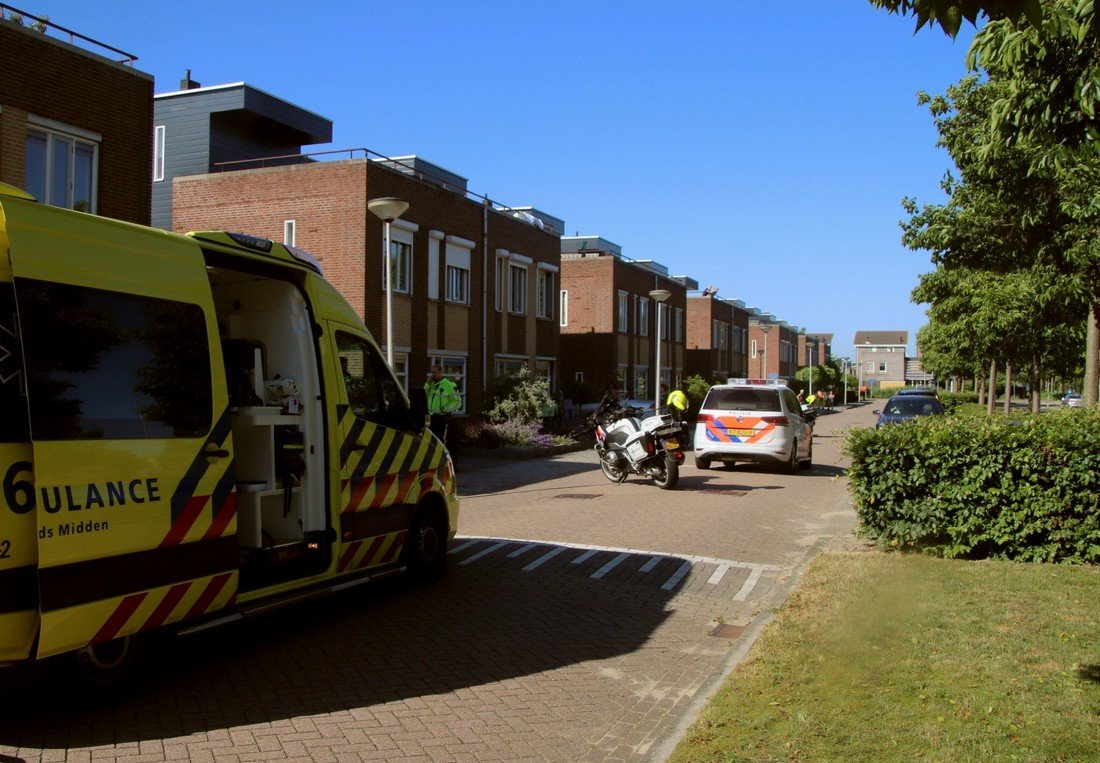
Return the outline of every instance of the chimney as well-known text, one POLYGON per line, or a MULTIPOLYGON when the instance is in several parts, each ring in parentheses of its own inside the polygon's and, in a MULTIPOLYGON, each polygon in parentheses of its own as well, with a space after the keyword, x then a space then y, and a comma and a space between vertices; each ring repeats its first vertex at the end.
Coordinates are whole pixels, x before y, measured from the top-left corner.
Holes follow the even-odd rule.
POLYGON ((185 77, 180 82, 180 90, 186 90, 199 88, 201 87, 201 83, 196 82, 191 79, 191 69, 185 69, 185 77))

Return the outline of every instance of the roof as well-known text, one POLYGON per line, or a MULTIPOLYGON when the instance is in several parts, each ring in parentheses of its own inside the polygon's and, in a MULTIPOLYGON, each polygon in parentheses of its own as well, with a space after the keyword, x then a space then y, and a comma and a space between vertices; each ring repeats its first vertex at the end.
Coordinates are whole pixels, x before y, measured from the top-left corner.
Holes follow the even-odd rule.
POLYGON ((889 330, 885 331, 857 331, 854 338, 853 343, 857 346, 868 344, 873 345, 899 345, 904 346, 908 345, 908 332, 903 330, 889 330))

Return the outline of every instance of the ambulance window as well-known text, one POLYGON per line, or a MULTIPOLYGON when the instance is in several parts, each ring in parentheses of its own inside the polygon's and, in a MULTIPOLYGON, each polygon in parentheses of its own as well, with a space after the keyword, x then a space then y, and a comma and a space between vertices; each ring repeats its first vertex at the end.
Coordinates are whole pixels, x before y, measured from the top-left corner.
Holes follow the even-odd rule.
POLYGON ((27 402, 23 387, 22 353, 16 328, 16 313, 12 283, 0 283, 0 442, 28 442, 30 438, 27 411, 27 402))
POLYGON ((357 417, 386 426, 400 426, 407 416, 407 405, 395 379, 386 366, 383 358, 375 347, 365 340, 343 332, 337 332, 336 337, 343 378, 350 406, 357 417))
POLYGON ((101 439, 134 439, 203 436, 210 430, 212 409, 211 369, 205 314, 198 305, 54 283, 17 278, 16 289, 27 367, 32 438, 38 440, 101 439))

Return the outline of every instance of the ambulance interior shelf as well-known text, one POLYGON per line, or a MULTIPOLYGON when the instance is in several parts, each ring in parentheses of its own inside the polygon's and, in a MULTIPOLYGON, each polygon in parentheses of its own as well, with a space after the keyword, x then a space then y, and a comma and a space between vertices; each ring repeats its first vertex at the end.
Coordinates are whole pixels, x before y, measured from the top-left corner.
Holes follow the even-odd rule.
POLYGON ((238 496, 238 538, 242 547, 255 548, 300 542, 304 539, 301 515, 301 481, 304 474, 303 441, 299 415, 283 413, 279 406, 250 406, 232 409, 232 429, 235 447, 235 461, 238 496))

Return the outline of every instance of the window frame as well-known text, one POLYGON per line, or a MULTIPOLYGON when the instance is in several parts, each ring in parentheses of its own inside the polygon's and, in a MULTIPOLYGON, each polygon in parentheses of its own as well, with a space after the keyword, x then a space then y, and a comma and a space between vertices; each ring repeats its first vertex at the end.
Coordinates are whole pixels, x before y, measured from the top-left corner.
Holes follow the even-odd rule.
POLYGON ((509 279, 508 300, 508 313, 516 315, 527 315, 527 307, 528 265, 509 259, 508 268, 509 279))
MULTIPOLYGON (((41 203, 93 214, 98 213, 98 175, 101 135, 28 114, 26 131, 25 168, 24 174, 26 190, 36 196, 41 203), (90 148, 90 157, 87 169, 87 209, 77 208, 80 202, 76 201, 78 168, 77 159, 81 147, 90 148), (32 142, 31 138, 37 133, 44 138, 40 183, 31 181, 33 161, 29 153, 32 142), (55 186, 58 180, 56 163, 58 142, 67 143, 63 183, 64 187, 64 203, 54 203, 58 196, 55 186)), ((38 180, 38 173, 34 171, 34 175, 38 180)))
POLYGON ((162 182, 165 178, 166 148, 166 125, 156 125, 154 131, 153 179, 153 182, 162 182))
POLYGON ((540 265, 536 272, 536 318, 553 320, 554 293, 554 271, 540 265))

